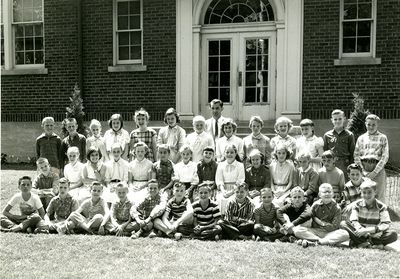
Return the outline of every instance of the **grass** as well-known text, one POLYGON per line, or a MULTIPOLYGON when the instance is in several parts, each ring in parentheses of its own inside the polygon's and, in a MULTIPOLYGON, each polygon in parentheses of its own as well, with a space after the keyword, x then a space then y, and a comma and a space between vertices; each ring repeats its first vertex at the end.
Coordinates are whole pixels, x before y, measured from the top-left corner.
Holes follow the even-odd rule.
MULTIPOLYGON (((133 240, 125 238, 77 235, 64 236, 52 235, 35 235, 0 233, 0 278, 135 278, 250 278, 263 278, 267 277, 276 278, 319 278, 323 276, 327 278, 400 278, 399 268, 400 258, 398 253, 377 250, 319 247, 301 248, 294 244, 233 241, 205 242, 194 240, 183 240, 178 242, 167 239, 145 239, 133 240)), ((16 191, 17 178, 26 174, 34 176, 35 171, 3 170, 1 174, 1 206, 4 207, 7 201, 16 191)), ((395 228, 400 232, 400 224, 395 222, 395 228)))

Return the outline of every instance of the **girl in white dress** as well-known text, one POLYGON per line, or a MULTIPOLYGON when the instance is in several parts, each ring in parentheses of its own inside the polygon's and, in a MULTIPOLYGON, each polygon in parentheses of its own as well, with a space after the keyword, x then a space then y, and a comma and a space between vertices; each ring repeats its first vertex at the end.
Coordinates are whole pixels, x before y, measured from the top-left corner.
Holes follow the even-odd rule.
POLYGON ((238 153, 237 148, 234 144, 229 144, 225 146, 224 156, 226 160, 218 164, 216 175, 216 179, 215 179, 218 191, 217 196, 217 200, 220 206, 220 211, 223 216, 226 212, 226 206, 228 199, 234 195, 234 185, 242 183, 245 181, 245 174, 244 165, 235 159, 238 153))
POLYGON ((276 152, 276 148, 278 144, 282 143, 289 148, 290 151, 292 155, 291 155, 290 159, 294 160, 295 156, 296 146, 296 139, 288 134, 293 125, 293 123, 289 118, 282 116, 277 119, 274 126, 275 131, 277 135, 271 139, 270 144, 274 152, 276 152))
POLYGON ((104 139, 101 135, 101 124, 98 120, 94 119, 92 119, 89 127, 92 135, 86 139, 86 153, 89 149, 89 148, 93 146, 98 148, 98 149, 101 154, 100 160, 104 162, 109 160, 108 158, 108 154, 105 146, 104 139))
POLYGON ((122 158, 126 160, 128 156, 130 137, 128 132, 123 128, 123 117, 119 114, 113 114, 108 122, 110 129, 105 132, 104 137, 105 146, 110 159, 112 162, 113 156, 111 148, 114 143, 119 143, 122 148, 122 158))
POLYGON ((236 123, 231 119, 228 119, 223 122, 222 127, 221 129, 224 136, 216 140, 216 156, 217 162, 221 162, 225 160, 224 153, 227 145, 228 145, 232 144, 236 146, 236 152, 240 161, 243 161, 244 156, 243 145, 243 140, 237 136, 235 134, 237 127, 236 123))
POLYGON ((322 138, 315 136, 314 131, 314 124, 312 120, 308 119, 303 119, 300 123, 301 130, 302 136, 297 139, 296 146, 296 155, 301 151, 305 152, 309 152, 311 155, 311 165, 317 172, 322 166, 321 162, 321 158, 323 151, 323 147, 324 143, 322 138))
POLYGON ((89 196, 88 197, 90 196, 90 187, 92 184, 92 182, 97 181, 103 184, 104 184, 105 180, 106 171, 106 167, 103 163, 101 159, 102 158, 102 154, 97 147, 93 146, 92 146, 88 149, 87 154, 87 162, 84 167, 82 173, 83 182, 87 188, 89 196))
POLYGON ((64 168, 64 176, 70 183, 70 189, 69 193, 75 198, 79 201, 83 200, 87 197, 86 194, 87 190, 83 183, 82 176, 83 169, 85 165, 79 161, 79 155, 80 155, 78 147, 74 146, 73 147, 69 147, 67 151, 67 155, 69 162, 64 168))
POLYGON ((138 142, 133 146, 134 158, 129 164, 129 174, 128 178, 129 190, 129 199, 134 202, 137 202, 142 199, 146 195, 148 182, 150 180, 152 165, 154 164, 145 156, 148 154, 149 150, 148 146, 143 142, 138 142))

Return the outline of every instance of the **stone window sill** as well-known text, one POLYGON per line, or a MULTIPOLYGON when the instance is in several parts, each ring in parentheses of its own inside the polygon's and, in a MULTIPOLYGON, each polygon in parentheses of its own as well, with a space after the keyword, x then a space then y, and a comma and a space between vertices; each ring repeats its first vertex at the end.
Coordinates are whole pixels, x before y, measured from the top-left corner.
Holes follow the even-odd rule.
POLYGON ((140 72, 147 71, 147 66, 145 65, 117 65, 113 66, 109 66, 108 68, 108 72, 140 72))
POLYGON ((381 58, 363 57, 345 57, 347 58, 335 59, 334 62, 334 66, 342 66, 361 65, 380 65, 381 63, 381 58))
POLYGON ((21 69, 14 69, 16 68, 8 70, 2 69, 1 70, 1 74, 2 76, 11 75, 47 75, 48 73, 48 69, 46 68, 39 68, 21 69))

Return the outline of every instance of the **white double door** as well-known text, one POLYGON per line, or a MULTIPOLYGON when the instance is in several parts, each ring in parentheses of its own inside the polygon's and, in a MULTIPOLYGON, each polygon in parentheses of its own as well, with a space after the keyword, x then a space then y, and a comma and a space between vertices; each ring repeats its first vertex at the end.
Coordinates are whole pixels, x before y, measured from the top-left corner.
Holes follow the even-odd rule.
POLYGON ((248 121, 252 115, 257 115, 266 120, 275 118, 275 100, 276 94, 275 90, 276 68, 276 32, 271 31, 269 32, 242 32, 208 33, 202 35, 202 54, 200 102, 201 104, 201 113, 206 116, 210 116, 210 111, 207 104, 213 99, 221 99, 224 103, 224 110, 223 115, 241 121, 248 121))

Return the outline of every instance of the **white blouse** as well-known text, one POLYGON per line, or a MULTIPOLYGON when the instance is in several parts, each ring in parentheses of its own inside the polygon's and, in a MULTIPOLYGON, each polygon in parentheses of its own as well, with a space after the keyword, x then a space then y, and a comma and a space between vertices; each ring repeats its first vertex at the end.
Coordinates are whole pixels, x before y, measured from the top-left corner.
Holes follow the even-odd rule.
POLYGON ((197 165, 194 161, 190 161, 186 164, 182 161, 174 165, 174 181, 175 179, 180 182, 185 183, 189 183, 197 185, 199 182, 199 178, 197 172, 197 165))
POLYGON ((203 131, 203 132, 199 134, 196 132, 190 133, 192 134, 187 135, 186 139, 186 143, 192 148, 193 152, 192 161, 194 162, 198 162, 202 159, 203 149, 208 146, 210 146, 214 149, 214 141, 211 135, 203 131))
POLYGON ((149 179, 149 173, 152 168, 153 164, 149 159, 145 158, 141 161, 139 161, 136 157, 134 160, 129 163, 129 171, 132 175, 133 180, 136 181, 148 181, 149 179))
POLYGON ((236 160, 230 164, 226 161, 219 163, 217 168, 216 175, 216 184, 219 185, 223 185, 226 183, 241 183, 245 181, 245 174, 244 165, 236 160))
POLYGON ((233 135, 228 139, 224 136, 216 140, 216 158, 218 162, 220 162, 224 160, 224 154, 225 148, 228 144, 232 144, 236 146, 240 159, 243 160, 244 156, 243 144, 243 140, 235 135, 233 135))

